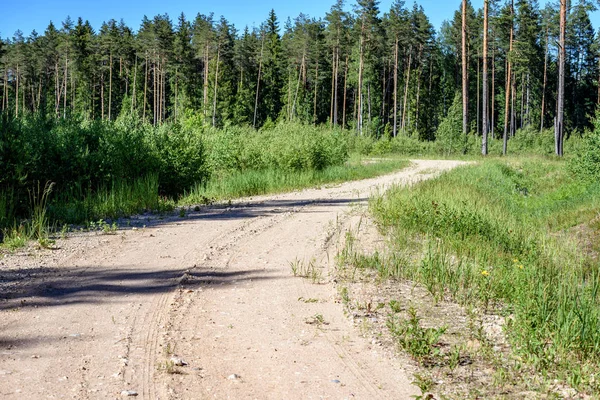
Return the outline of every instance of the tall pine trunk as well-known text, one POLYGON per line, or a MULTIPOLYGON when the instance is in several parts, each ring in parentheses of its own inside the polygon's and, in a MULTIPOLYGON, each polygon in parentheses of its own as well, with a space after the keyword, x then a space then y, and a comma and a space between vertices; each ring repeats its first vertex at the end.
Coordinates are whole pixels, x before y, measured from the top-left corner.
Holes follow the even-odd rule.
POLYGON ((259 94, 259 90, 261 77, 262 67, 263 58, 264 42, 264 34, 263 32, 261 43, 261 48, 258 73, 256 90, 255 101, 254 111, 253 126, 256 130, 257 118, 258 104, 259 94))
POLYGON ((406 125, 407 109, 408 91, 409 87, 410 77, 412 58, 412 46, 409 50, 409 56, 406 75, 405 89, 404 92, 403 104, 402 123, 401 123, 403 134, 407 135, 406 134, 406 125))
POLYGON ((15 100, 15 116, 17 119, 19 112, 19 84, 20 82, 19 65, 17 62, 16 71, 16 81, 15 100))
POLYGON ((559 73, 557 107, 557 114, 555 128, 555 151, 556 155, 561 156, 563 155, 564 125, 563 119, 564 117, 564 91, 565 69, 565 41, 566 19, 566 0, 560 0, 560 28, 559 51, 559 73))
POLYGON ((488 63, 487 55, 488 49, 488 0, 484 0, 483 31, 483 74, 482 81, 483 79, 482 98, 482 155, 488 155, 488 144, 487 142, 488 132, 488 63))
POLYGON ((358 82, 358 95, 357 127, 358 131, 362 136, 363 130, 363 120, 362 116, 363 112, 362 89, 363 83, 363 74, 364 52, 364 36, 365 26, 364 21, 362 23, 360 40, 359 51, 359 59, 358 82))
POLYGON ((343 102, 343 110, 342 123, 342 127, 346 127, 346 110, 347 90, 347 83, 348 65, 348 61, 349 59, 347 54, 345 64, 344 81, 343 102))
POLYGON ((217 126, 216 125, 216 111, 217 107, 218 79, 219 70, 220 56, 220 49, 218 49, 217 52, 217 62, 215 70, 214 88, 213 103, 212 124, 213 127, 217 126))
POLYGON ((491 97, 490 118, 490 127, 491 135, 492 139, 495 139, 495 59, 494 48, 492 45, 492 53, 491 57, 492 63, 491 90, 490 99, 491 97))
POLYGON ((399 45, 398 47, 399 40, 397 35, 395 41, 394 64, 394 87, 393 91, 394 95, 394 100, 393 123, 393 137, 397 137, 397 107, 398 109, 397 100, 398 78, 398 61, 399 45))
MULTIPOLYGON (((549 32, 549 25, 546 28, 546 39, 545 48, 544 67, 543 82, 542 95, 541 103, 540 124, 540 132, 542 132, 544 127, 545 103, 545 98, 547 82, 547 74, 548 54, 549 32)), ((599 89, 600 91, 600 84, 599 89)))
POLYGON ((466 0, 462 0, 462 95, 463 117, 463 134, 467 135, 468 131, 468 76, 467 55, 467 51, 466 14, 467 2, 466 0))
POLYGON ((112 98, 112 54, 111 52, 109 59, 109 92, 108 97, 109 95, 108 104, 108 119, 110 122, 111 118, 112 98))
POLYGON ((511 23, 509 42, 509 53, 507 53, 507 57, 506 64, 507 62, 505 97, 505 110, 503 141, 503 155, 507 154, 508 133, 509 121, 510 92, 512 87, 511 82, 511 75, 512 77, 511 68, 512 66, 509 58, 512 52, 513 43, 514 25, 513 19, 514 13, 514 1, 511 5, 511 18, 510 25, 511 23))
POLYGON ((137 70, 137 62, 138 64, 137 57, 137 52, 135 56, 134 73, 134 77, 132 93, 131 109, 131 113, 133 114, 135 106, 136 98, 136 90, 137 70))
POLYGON ((319 64, 318 57, 316 61, 315 74, 314 92, 313 111, 313 123, 316 127, 317 119, 317 105, 318 85, 318 68, 319 64))
POLYGON ((204 77, 203 90, 203 113, 206 117, 207 112, 208 94, 208 90, 209 76, 208 78, 209 70, 209 44, 207 39, 206 45, 204 51, 204 77))
POLYGON ((148 73, 148 56, 146 52, 145 63, 145 69, 144 90, 143 111, 143 120, 145 123, 146 117, 147 100, 147 96, 148 78, 149 80, 148 73))
POLYGON ((336 50, 335 71, 334 80, 334 100, 333 121, 333 125, 337 127, 338 119, 338 85, 339 63, 339 47, 337 47, 336 50))

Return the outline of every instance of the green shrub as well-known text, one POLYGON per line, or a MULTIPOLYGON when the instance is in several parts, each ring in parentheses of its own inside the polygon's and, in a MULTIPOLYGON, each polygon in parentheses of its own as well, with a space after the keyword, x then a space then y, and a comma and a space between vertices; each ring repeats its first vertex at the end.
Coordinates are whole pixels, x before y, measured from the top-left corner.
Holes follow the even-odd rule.
POLYGON ((154 130, 151 139, 155 156, 158 162, 158 171, 152 171, 158 173, 159 179, 159 188, 162 195, 176 196, 191 188, 195 184, 200 184, 206 181, 209 175, 207 167, 204 144, 201 136, 191 130, 183 130, 177 122, 172 124, 164 124, 154 130))
POLYGON ((598 115, 594 122, 595 127, 593 131, 587 134, 584 140, 585 144, 574 157, 570 159, 569 166, 570 171, 576 176, 583 181, 597 184, 600 180, 600 115, 598 115))
POLYGON ((441 122, 436 133, 436 143, 439 148, 441 153, 445 155, 465 153, 467 148, 467 138, 462 131, 462 108, 461 97, 458 93, 454 99, 452 106, 449 108, 448 113, 441 122))

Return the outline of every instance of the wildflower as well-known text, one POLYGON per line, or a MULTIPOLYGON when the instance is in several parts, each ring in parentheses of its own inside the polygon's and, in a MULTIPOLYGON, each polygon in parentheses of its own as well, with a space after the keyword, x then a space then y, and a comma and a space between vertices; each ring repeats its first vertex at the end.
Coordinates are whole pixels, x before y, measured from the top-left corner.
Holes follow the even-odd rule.
POLYGON ((516 265, 519 261, 519 260, 515 258, 514 260, 513 258, 513 261, 516 265))
POLYGON ((489 274, 490 273, 486 270, 482 270, 484 271, 481 271, 481 275, 484 276, 488 276, 489 274))
POLYGON ((519 269, 523 269, 525 267, 521 264, 517 267, 519 267, 519 269))

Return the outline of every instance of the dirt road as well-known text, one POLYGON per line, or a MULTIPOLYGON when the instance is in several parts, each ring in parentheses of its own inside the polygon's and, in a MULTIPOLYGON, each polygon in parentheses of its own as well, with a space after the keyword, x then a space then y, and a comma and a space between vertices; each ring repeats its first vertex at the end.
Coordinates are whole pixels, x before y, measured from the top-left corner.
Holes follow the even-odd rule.
POLYGON ((59 250, 27 251, 0 258, 0 397, 10 399, 45 399, 49 398, 106 399, 129 397, 148 399, 350 399, 406 399, 419 392, 404 369, 402 361, 388 356, 365 339, 346 317, 329 273, 336 253, 335 227, 343 226, 352 204, 365 202, 373 190, 379 190, 391 184, 416 182, 461 163, 453 161, 417 161, 409 168, 387 176, 320 189, 243 200, 227 206, 207 207, 183 217, 134 221, 148 226, 121 230, 115 235, 78 235, 57 242, 59 250), (319 283, 292 275, 292 263, 301 273, 313 262, 319 283))

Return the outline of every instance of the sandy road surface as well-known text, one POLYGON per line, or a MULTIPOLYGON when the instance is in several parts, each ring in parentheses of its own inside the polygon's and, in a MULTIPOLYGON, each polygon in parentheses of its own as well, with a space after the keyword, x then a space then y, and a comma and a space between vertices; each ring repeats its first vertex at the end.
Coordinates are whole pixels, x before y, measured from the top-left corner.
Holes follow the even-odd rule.
POLYGON ((418 393, 400 360, 388 357, 362 337, 345 315, 328 274, 336 253, 335 227, 342 225, 352 204, 366 201, 371 192, 394 183, 403 184, 420 180, 461 163, 453 161, 415 161, 412 167, 387 176, 320 189, 249 199, 227 206, 207 207, 184 218, 153 219, 146 228, 120 232, 115 235, 80 235, 59 242, 60 250, 13 254, 0 259, 0 397, 10 399, 104 399, 123 398, 128 390, 144 399, 202 398, 233 399, 404 399, 418 393), (314 260, 322 274, 323 284, 314 284, 308 279, 293 277, 290 264, 295 259, 301 268, 314 260), (171 365, 172 354, 189 364, 181 367, 171 365))

